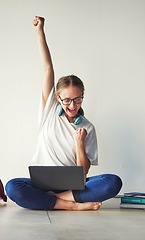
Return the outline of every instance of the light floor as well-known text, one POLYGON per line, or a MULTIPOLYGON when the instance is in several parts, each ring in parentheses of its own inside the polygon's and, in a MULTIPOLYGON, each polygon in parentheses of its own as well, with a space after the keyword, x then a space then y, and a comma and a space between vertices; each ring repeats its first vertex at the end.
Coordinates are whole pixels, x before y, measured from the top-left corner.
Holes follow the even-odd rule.
POLYGON ((19 207, 10 201, 6 204, 2 204, 2 201, 0 201, 0 239, 3 240, 47 240, 103 240, 145 240, 145 210, 133 210, 119 209, 119 199, 112 199, 104 203, 102 208, 98 211, 92 211, 76 212, 70 211, 37 211, 27 210, 19 207))

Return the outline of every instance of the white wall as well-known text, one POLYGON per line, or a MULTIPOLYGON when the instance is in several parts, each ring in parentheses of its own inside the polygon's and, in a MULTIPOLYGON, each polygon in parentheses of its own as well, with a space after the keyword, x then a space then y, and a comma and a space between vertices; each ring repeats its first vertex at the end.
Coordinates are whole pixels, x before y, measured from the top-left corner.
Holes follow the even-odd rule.
POLYGON ((46 32, 48 41, 51 49, 56 75, 56 79, 63 75, 70 74, 76 74, 82 78, 85 84, 86 88, 84 103, 84 107, 86 115, 94 124, 96 128, 98 136, 99 154, 99 166, 91 169, 90 174, 107 173, 115 173, 120 175, 123 180, 124 184, 122 192, 136 190, 145 191, 145 163, 144 159, 145 153, 145 98, 144 94, 145 82, 145 29, 144 25, 145 21, 145 0, 34 0, 0 0, 0 100, 1 119, 0 120, 0 178, 5 182, 11 178, 15 177, 28 176, 28 172, 27 168, 31 163, 37 141, 37 113, 43 73, 39 56, 36 37, 32 27, 32 22, 33 16, 38 15, 46 16, 46 32))

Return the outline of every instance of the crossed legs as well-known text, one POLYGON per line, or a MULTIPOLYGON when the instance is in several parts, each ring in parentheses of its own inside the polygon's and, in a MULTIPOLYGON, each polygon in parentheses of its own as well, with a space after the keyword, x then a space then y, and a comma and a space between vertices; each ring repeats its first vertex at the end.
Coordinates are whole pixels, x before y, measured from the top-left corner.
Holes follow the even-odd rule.
POLYGON ((26 208, 38 210, 51 210, 55 209, 74 210, 98 210, 100 207, 102 202, 117 195, 120 190, 122 186, 122 181, 118 176, 110 174, 104 174, 96 176, 87 178, 86 185, 84 190, 69 191, 58 193, 50 194, 39 189, 32 187, 30 179, 26 178, 18 178, 10 180, 6 185, 6 192, 9 198, 20 206, 26 208))

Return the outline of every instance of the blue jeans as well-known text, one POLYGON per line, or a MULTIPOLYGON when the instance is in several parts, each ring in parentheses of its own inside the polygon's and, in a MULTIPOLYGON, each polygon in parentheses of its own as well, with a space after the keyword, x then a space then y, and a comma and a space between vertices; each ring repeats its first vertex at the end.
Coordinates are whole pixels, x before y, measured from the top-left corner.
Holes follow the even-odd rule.
MULTIPOLYGON (((30 209, 39 210, 53 210, 57 200, 56 196, 54 196, 46 192, 36 188, 32 187, 31 183, 31 179, 27 178, 17 178, 10 180, 6 185, 5 189, 8 196, 12 201, 16 202, 19 206, 30 209)), ((73 190, 73 195, 76 202, 102 202, 115 196, 118 194, 122 186, 122 182, 120 178, 116 175, 112 174, 101 174, 103 175, 93 176, 86 179, 85 189, 83 190, 73 190)))

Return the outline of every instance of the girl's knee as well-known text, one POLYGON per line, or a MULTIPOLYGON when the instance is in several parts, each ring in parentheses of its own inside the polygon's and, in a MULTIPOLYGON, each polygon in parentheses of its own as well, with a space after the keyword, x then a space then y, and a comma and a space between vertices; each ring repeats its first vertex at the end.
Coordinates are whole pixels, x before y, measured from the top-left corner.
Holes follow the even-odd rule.
POLYGON ((119 190, 121 189, 123 184, 121 178, 119 176, 115 175, 114 174, 115 179, 115 183, 119 190))
POLYGON ((111 180, 110 185, 113 191, 112 192, 115 197, 119 192, 121 189, 123 184, 121 178, 119 176, 112 174, 111 173, 111 178, 112 182, 111 180))
POLYGON ((17 179, 12 179, 10 180, 6 183, 5 188, 7 195, 10 199, 13 199, 14 194, 16 191, 16 185, 17 179))
POLYGON ((6 184, 5 188, 7 195, 11 200, 15 201, 16 196, 17 198, 21 198, 21 189, 24 184, 24 179, 20 178, 15 178, 10 180, 6 183, 6 184))

